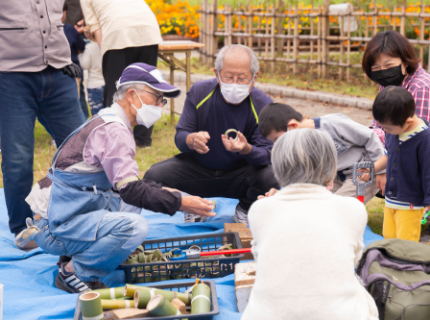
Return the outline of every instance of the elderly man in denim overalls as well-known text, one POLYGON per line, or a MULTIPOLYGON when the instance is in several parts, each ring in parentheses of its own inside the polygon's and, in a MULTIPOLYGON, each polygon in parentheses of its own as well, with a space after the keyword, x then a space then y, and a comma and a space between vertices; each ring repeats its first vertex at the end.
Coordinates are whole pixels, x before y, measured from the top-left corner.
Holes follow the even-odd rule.
POLYGON ((174 98, 180 95, 180 90, 166 83, 161 74, 155 67, 140 62, 127 66, 117 84, 118 91, 114 94, 114 104, 109 108, 101 111, 72 133, 64 142, 55 154, 46 177, 35 185, 26 200, 35 214, 35 222, 28 218, 28 228, 21 233, 16 242, 18 246, 22 246, 32 239, 45 251, 54 255, 71 257, 71 261, 60 263, 60 271, 54 283, 57 287, 68 292, 75 293, 105 286, 98 280, 114 270, 148 236, 148 223, 140 214, 141 208, 173 215, 176 211, 181 210, 205 216, 211 216, 212 203, 198 197, 182 197, 180 192, 169 190, 150 180, 139 180, 137 164, 134 159, 136 148, 131 127, 140 124, 150 128, 161 116, 161 111, 166 102, 164 96, 174 98))

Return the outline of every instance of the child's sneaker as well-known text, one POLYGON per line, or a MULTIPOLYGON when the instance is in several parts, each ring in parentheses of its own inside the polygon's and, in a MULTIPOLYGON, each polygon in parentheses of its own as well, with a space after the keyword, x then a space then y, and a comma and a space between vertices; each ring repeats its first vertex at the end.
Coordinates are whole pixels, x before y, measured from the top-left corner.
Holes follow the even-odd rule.
POLYGON ((247 225, 248 226, 249 226, 248 217, 248 212, 240 206, 240 204, 239 203, 236 207, 236 209, 235 214, 233 218, 236 223, 242 223, 247 225))

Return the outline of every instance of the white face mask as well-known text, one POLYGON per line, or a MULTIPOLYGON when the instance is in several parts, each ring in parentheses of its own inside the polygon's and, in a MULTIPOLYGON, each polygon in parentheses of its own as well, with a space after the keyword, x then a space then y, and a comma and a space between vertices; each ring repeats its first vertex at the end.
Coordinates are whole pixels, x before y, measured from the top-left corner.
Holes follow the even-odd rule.
POLYGON ((136 90, 134 90, 138 98, 142 104, 142 108, 138 109, 132 104, 131 104, 133 108, 137 111, 136 120, 137 123, 146 127, 146 128, 150 128, 153 124, 161 118, 162 108, 157 106, 149 105, 144 104, 137 93, 136 90))
POLYGON ((251 84, 248 85, 230 84, 223 83, 219 77, 219 80, 221 84, 221 92, 224 98, 229 102, 233 104, 238 104, 245 100, 249 95, 250 94, 250 90, 249 90, 252 84, 253 80, 253 78, 251 84))

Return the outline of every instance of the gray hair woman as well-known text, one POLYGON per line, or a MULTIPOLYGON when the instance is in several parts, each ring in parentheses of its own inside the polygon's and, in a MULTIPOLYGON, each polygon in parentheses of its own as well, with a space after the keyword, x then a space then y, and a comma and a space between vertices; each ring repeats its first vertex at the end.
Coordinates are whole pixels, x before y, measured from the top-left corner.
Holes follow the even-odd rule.
POLYGON ((254 287, 247 307, 242 318, 246 320, 261 319, 368 320, 378 320, 378 314, 376 306, 371 296, 360 284, 354 274, 354 266, 361 257, 363 246, 363 235, 367 222, 367 213, 365 207, 356 199, 332 194, 329 190, 336 173, 336 150, 332 140, 328 134, 318 130, 302 129, 288 132, 279 138, 273 149, 272 162, 274 173, 282 189, 273 196, 255 202, 250 209, 249 214, 250 227, 254 238, 252 251, 257 262, 257 275, 254 287))

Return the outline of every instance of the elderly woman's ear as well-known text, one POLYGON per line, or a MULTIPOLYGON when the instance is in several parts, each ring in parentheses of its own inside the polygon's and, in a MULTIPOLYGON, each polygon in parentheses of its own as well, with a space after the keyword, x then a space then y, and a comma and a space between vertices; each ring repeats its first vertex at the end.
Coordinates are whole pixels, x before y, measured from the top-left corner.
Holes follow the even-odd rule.
POLYGON ((332 180, 330 181, 326 184, 326 186, 327 190, 331 191, 332 190, 334 185, 333 184, 333 180, 332 180))

